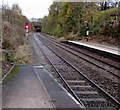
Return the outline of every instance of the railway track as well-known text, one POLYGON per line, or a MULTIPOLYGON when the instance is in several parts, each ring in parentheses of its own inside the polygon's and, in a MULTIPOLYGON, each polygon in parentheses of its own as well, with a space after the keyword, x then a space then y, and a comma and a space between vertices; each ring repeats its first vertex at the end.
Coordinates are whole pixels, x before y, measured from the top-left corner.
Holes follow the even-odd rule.
POLYGON ((44 36, 44 39, 48 40, 57 46, 67 51, 72 54, 73 54, 78 57, 90 63, 91 64, 92 64, 98 67, 99 68, 104 70, 110 73, 118 78, 120 78, 120 75, 118 73, 120 72, 114 73, 114 69, 110 69, 109 70, 108 65, 110 68, 114 68, 119 71, 120 69, 119 64, 120 66, 120 63, 117 62, 114 66, 112 63, 106 62, 102 60, 97 57, 95 57, 91 55, 81 51, 78 51, 78 49, 76 49, 73 47, 71 47, 67 45, 61 44, 61 43, 49 38, 45 38, 44 36), (108 66, 106 68, 106 66, 102 66, 102 64, 97 63, 94 61, 89 60, 90 58, 95 59, 93 60, 99 61, 99 62, 104 64, 108 66), (87 58, 86 58, 80 55, 80 54, 84 54, 82 55, 89 57, 87 58))
MULTIPOLYGON (((120 101, 119 98, 119 79, 120 79, 118 75, 116 75, 116 73, 110 74, 112 72, 106 73, 106 71, 98 72, 97 72, 90 68, 88 66, 92 64, 90 62, 89 65, 86 67, 82 66, 84 65, 81 66, 81 61, 78 57, 77 59, 77 55, 73 55, 77 53, 73 52, 68 52, 70 51, 66 52, 66 48, 65 50, 62 46, 62 49, 61 46, 56 45, 56 43, 52 42, 51 43, 49 38, 48 40, 47 38, 43 36, 39 37, 46 43, 44 44, 49 44, 49 46, 50 46, 57 52, 59 50, 61 55, 70 62, 78 69, 81 71, 83 71, 83 73, 87 76, 102 88, 110 94, 115 98, 120 101), (70 58, 70 57, 72 53, 72 58, 70 58), (61 52, 64 51, 63 53, 61 52), (66 56, 65 54, 66 53, 66 56)), ((100 71, 102 70, 98 70, 96 71, 100 71)), ((117 69, 117 74, 118 72, 119 73, 118 71, 117 69)), ((101 66, 104 67, 104 66, 105 65, 101 66)), ((108 66, 107 68, 109 69, 108 66)), ((92 62, 94 62, 93 60, 92 62)), ((85 61, 84 63, 86 63, 85 61)))
POLYGON ((60 55, 57 53, 49 46, 44 42, 44 45, 46 45, 47 49, 48 47, 51 54, 49 56, 47 51, 46 53, 41 47, 39 44, 40 40, 37 39, 39 38, 34 38, 38 40, 35 40, 37 44, 47 59, 53 67, 58 74, 60 78, 61 78, 65 85, 65 86, 70 93, 74 96, 83 107, 111 107, 116 108, 120 107, 120 103, 113 97, 108 93, 101 88, 100 86, 95 83, 89 78, 84 74, 68 61, 60 55))
MULTIPOLYGON (((118 55, 117 59, 114 61, 116 61, 116 64, 112 64, 111 62, 103 61, 103 60, 98 58, 98 56, 95 57, 91 55, 87 54, 85 53, 87 52, 78 51, 80 50, 73 48, 75 47, 71 47, 67 45, 63 44, 65 46, 77 52, 82 53, 82 54, 92 58, 99 61, 100 62, 104 63, 105 64, 109 65, 109 66, 114 68, 120 70, 120 66, 119 68, 120 62, 117 60, 119 57, 118 55)), ((102 58, 102 57, 103 56, 99 57, 102 58)), ((65 43, 68 44, 70 43, 65 43)), ((94 53, 95 53, 95 52, 94 51, 94 53)), ((115 59, 115 58, 114 57, 114 59, 115 59)), ((119 75, 119 77, 120 77, 120 76, 119 75)))

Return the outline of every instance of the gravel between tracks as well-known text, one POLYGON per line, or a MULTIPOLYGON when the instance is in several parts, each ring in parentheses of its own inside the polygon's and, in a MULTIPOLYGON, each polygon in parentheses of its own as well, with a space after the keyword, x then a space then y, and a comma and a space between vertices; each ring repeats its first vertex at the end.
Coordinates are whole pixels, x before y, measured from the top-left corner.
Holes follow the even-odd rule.
MULTIPOLYGON (((59 54, 69 61, 76 67, 85 74, 96 83, 105 90, 118 100, 119 100, 119 79, 107 72, 102 70, 102 69, 99 68, 81 59, 70 53, 69 53, 62 49, 57 46, 56 46, 51 43, 47 41, 47 45, 48 43, 50 47, 51 45, 52 49, 54 49, 57 53, 59 49, 59 54)), ((97 63, 99 63, 98 61, 97 63)), ((117 70, 116 72, 118 72, 117 70)))

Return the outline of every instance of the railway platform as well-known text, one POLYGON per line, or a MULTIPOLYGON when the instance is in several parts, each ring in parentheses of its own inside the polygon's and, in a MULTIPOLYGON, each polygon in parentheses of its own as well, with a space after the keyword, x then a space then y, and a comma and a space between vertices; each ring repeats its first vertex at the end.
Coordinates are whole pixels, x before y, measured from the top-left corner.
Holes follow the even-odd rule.
POLYGON ((120 55, 119 50, 120 52, 120 49, 116 47, 113 47, 105 45, 99 44, 89 42, 81 41, 83 42, 79 41, 67 41, 74 44, 82 45, 80 46, 85 46, 90 48, 99 50, 104 52, 111 53, 115 55, 120 55))
POLYGON ((14 81, 10 81, 10 82, 3 85, 3 108, 81 108, 81 107, 77 101, 67 92, 64 89, 50 74, 43 66, 35 65, 31 64, 28 65, 20 65, 20 69, 13 80, 14 81))

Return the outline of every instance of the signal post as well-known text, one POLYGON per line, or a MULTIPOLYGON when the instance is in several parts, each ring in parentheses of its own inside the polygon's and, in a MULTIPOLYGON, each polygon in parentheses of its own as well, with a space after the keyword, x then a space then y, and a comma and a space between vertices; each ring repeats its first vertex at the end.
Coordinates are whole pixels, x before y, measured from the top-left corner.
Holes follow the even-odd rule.
POLYGON ((26 42, 28 39, 28 35, 30 27, 30 26, 27 22, 24 26, 25 30, 26 28, 25 38, 26 36, 26 42))

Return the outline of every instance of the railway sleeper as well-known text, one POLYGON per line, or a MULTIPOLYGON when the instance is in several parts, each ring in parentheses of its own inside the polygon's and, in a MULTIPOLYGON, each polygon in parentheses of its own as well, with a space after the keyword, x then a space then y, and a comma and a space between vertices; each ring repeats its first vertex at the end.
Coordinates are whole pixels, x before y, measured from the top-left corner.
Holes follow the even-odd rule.
POLYGON ((87 85, 70 85, 72 89, 73 88, 91 88, 91 86, 87 85))
MULTIPOLYGON (((72 80, 70 79, 75 80, 79 80, 77 76, 74 75, 74 77, 73 75, 71 79, 71 76, 66 73, 61 73, 64 78, 68 80, 72 80)), ((71 84, 70 83, 70 85, 71 85, 71 84)))
POLYGON ((68 83, 85 83, 85 81, 83 80, 67 80, 68 83))
POLYGON ((81 88, 75 87, 77 88, 71 88, 75 91, 95 91, 94 88, 81 88))
POLYGON ((106 99, 104 98, 81 98, 81 100, 87 102, 85 101, 90 102, 106 102, 106 99))
POLYGON ((78 97, 83 98, 100 98, 102 97, 98 94, 77 94, 78 97))
POLYGON ((80 85, 81 86, 85 85, 88 86, 86 85, 90 86, 89 85, 85 80, 81 79, 77 80, 67 80, 67 83, 70 85, 80 85))
POLYGON ((99 94, 98 92, 94 91, 75 91, 76 94, 80 94, 87 95, 91 95, 94 94, 92 95, 99 94))

